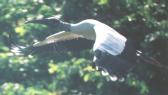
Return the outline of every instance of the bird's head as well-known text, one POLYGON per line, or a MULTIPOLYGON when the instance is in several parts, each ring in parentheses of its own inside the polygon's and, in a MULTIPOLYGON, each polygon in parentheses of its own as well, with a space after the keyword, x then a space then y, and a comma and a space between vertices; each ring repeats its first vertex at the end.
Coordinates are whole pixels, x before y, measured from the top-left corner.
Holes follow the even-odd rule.
POLYGON ((50 18, 45 18, 32 20, 24 22, 27 23, 25 24, 29 23, 42 24, 47 26, 47 27, 55 29, 56 28, 62 30, 69 30, 70 26, 69 24, 60 20, 55 17, 48 17, 50 18))

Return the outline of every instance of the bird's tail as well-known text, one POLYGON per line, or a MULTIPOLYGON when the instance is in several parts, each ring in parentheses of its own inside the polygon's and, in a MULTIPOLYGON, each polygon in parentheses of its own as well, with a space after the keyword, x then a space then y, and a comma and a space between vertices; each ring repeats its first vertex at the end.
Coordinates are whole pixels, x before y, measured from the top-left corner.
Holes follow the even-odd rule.
POLYGON ((144 54, 140 51, 137 51, 136 53, 139 59, 145 63, 145 64, 149 64, 158 68, 162 69, 163 70, 167 70, 168 72, 168 67, 163 65, 158 61, 155 59, 144 54))

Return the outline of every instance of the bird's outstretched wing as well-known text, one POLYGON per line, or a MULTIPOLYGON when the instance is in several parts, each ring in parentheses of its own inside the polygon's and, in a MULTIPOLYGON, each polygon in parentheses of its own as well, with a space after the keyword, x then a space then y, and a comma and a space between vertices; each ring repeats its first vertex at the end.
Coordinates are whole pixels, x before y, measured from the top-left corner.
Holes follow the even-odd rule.
POLYGON ((62 31, 57 33, 56 33, 47 37, 45 40, 38 42, 33 45, 35 47, 44 46, 42 45, 52 44, 65 41, 76 39, 81 38, 85 38, 83 36, 68 32, 62 31))
POLYGON ((18 53, 18 54, 20 53, 24 55, 33 54, 46 54, 50 53, 65 52, 70 51, 74 52, 83 50, 87 49, 91 49, 93 45, 93 41, 87 39, 80 35, 75 34, 73 33, 67 32, 61 31, 63 32, 59 32, 49 36, 44 40, 42 41, 40 41, 30 46, 26 47, 22 47, 18 46, 12 49, 12 51, 18 53))

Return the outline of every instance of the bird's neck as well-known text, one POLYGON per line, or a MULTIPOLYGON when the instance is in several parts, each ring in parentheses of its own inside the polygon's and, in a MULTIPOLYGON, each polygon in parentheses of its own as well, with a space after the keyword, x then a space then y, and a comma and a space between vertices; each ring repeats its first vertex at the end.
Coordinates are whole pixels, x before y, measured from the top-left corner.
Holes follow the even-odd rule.
POLYGON ((60 21, 60 22, 59 26, 58 26, 61 31, 63 30, 64 31, 70 31, 71 29, 71 24, 70 24, 66 22, 60 21))
POLYGON ((75 24, 70 24, 71 28, 70 27, 70 32, 71 32, 81 35, 86 38, 90 40, 95 40, 96 39, 96 35, 93 27, 95 26, 93 25, 92 24, 85 21, 80 22, 75 24))

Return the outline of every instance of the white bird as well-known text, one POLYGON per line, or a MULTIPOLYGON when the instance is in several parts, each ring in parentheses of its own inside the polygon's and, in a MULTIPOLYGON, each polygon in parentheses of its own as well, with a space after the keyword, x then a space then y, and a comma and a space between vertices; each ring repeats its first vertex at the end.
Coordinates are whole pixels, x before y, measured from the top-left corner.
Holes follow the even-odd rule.
POLYGON ((27 54, 32 53, 29 51, 38 52, 44 52, 42 51, 48 52, 52 47, 56 47, 57 51, 61 51, 60 50, 65 47, 68 48, 72 48, 69 50, 73 50, 75 51, 77 49, 73 49, 72 46, 75 47, 79 47, 83 49, 92 47, 92 42, 94 42, 93 49, 94 54, 93 61, 95 68, 96 68, 101 71, 112 76, 115 74, 116 75, 120 77, 121 76, 125 76, 135 65, 135 61, 137 57, 136 53, 137 53, 136 49, 134 48, 129 40, 118 32, 109 26, 99 21, 91 19, 84 20, 78 23, 74 24, 61 21, 53 17, 49 18, 42 19, 29 21, 26 23, 37 23, 46 25, 50 28, 54 29, 55 28, 60 29, 61 32, 56 33, 37 43, 36 43, 32 46, 25 48, 20 48, 22 52, 27 54), (70 40, 74 40, 73 44, 69 43, 70 40), (75 45, 78 43, 79 46, 75 45), (67 43, 64 42, 68 41, 67 42, 67 43))

